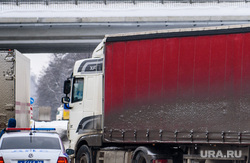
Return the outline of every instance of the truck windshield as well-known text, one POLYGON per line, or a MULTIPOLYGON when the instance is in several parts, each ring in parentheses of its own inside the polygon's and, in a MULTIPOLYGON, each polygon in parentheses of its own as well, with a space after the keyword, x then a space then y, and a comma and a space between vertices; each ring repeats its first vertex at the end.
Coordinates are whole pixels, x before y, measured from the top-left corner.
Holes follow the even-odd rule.
POLYGON ((45 137, 34 137, 30 136, 28 137, 8 137, 3 139, 2 144, 0 149, 61 149, 60 146, 59 140, 57 138, 45 137))
POLYGON ((83 78, 74 78, 73 82, 73 86, 72 99, 72 103, 80 101, 82 101, 83 97, 83 78))

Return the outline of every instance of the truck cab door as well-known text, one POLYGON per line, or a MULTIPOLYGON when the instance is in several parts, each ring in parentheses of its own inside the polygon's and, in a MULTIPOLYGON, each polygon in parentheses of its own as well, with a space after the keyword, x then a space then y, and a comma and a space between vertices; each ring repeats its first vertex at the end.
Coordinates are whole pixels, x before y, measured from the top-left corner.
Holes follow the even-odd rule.
POLYGON ((82 77, 76 78, 76 77, 72 79, 72 85, 71 96, 69 105, 71 109, 70 112, 70 120, 69 129, 72 130, 76 130, 79 122, 78 121, 83 115, 83 106, 84 108, 83 100, 84 82, 84 78, 82 77))

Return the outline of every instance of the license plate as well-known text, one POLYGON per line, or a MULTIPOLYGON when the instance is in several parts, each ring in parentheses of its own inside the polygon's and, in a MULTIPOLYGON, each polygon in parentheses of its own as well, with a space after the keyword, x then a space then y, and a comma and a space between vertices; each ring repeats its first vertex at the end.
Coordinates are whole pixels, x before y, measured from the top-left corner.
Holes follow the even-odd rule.
POLYGON ((44 163, 44 161, 42 160, 22 160, 18 161, 18 163, 44 163))

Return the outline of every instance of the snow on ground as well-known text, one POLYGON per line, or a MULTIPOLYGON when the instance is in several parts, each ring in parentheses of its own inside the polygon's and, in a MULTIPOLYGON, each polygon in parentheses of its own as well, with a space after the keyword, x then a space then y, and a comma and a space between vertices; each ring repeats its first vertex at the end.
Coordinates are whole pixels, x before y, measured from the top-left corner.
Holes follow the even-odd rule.
POLYGON ((69 121, 64 120, 60 121, 56 121, 46 122, 42 121, 42 122, 35 121, 31 121, 31 123, 30 127, 34 127, 35 124, 35 128, 56 128, 56 132, 58 133, 64 144, 65 148, 69 147, 68 146, 67 130, 68 122, 69 121))
POLYGON ((40 4, 21 4, 17 6, 9 4, 3 4, 0 9, 0 18, 17 17, 15 18, 26 17, 32 18, 47 17, 53 18, 64 17, 79 17, 77 18, 87 17, 91 18, 96 17, 143 17, 147 16, 151 17, 180 16, 249 16, 250 12, 249 7, 250 7, 250 3, 239 2, 235 3, 230 3, 226 2, 222 3, 166 3, 163 4, 157 3, 149 3, 137 4, 136 5, 132 4, 118 3, 103 5, 105 4, 81 4, 77 5, 71 4, 52 4, 48 5, 40 4))

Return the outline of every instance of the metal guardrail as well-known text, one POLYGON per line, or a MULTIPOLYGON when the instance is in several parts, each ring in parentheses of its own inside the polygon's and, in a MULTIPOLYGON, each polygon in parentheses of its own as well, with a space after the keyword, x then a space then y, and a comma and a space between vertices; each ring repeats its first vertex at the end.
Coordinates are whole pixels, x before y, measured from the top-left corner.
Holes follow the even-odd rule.
POLYGON ((245 3, 250 2, 250 0, 0 0, 0 5, 2 4, 6 4, 17 5, 17 6, 21 4, 41 4, 45 5, 58 4, 66 4, 64 5, 71 4, 77 5, 82 4, 102 4, 102 5, 122 3, 128 4, 132 4, 137 5, 135 4, 149 3, 164 4, 168 3, 172 4, 179 3, 185 3, 189 4, 198 3, 228 3, 240 3, 238 2, 245 3))

